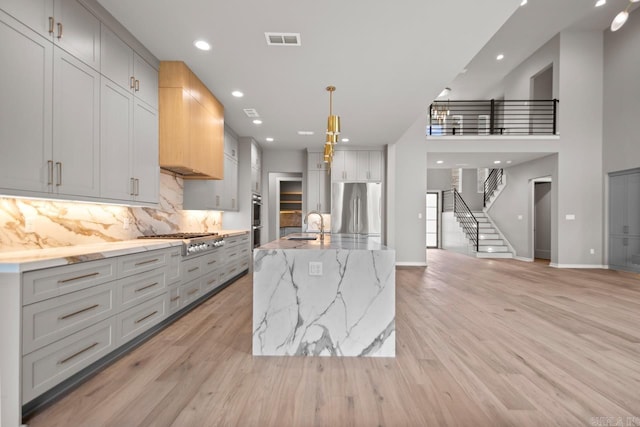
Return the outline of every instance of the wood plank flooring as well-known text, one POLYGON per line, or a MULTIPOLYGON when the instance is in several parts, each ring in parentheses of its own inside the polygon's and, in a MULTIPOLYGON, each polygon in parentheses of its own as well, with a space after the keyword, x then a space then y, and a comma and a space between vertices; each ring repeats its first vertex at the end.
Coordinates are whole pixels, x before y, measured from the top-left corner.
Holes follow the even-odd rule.
POLYGON ((250 275, 238 281, 67 395, 63 399, 28 420, 29 427, 125 426, 437 426, 640 425, 640 275, 606 270, 559 270, 540 263, 477 259, 450 252, 428 250, 429 268, 399 268, 397 272, 397 358, 284 358, 251 356, 251 315, 252 287, 250 275))

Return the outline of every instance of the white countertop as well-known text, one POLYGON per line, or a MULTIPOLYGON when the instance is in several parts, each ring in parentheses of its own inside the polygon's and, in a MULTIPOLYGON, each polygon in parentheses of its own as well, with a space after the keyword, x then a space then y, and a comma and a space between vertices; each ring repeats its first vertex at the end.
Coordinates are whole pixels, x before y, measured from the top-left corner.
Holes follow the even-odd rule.
MULTIPOLYGON (((0 273, 14 272, 21 272, 102 259, 178 246, 182 244, 182 240, 170 239, 133 239, 133 240, 106 242, 50 248, 5 252, 0 252, 0 273)), ((248 230, 222 230, 217 232, 224 237, 231 237, 248 233, 248 230)))
POLYGON ((320 240, 320 233, 294 233, 280 239, 265 244, 256 249, 261 250, 285 249, 316 250, 324 250, 328 249, 341 250, 389 250, 391 249, 380 243, 380 237, 370 237, 354 235, 339 235, 325 234, 324 241, 320 240), (301 236, 317 236, 317 240, 289 240, 290 237, 299 237, 301 236))

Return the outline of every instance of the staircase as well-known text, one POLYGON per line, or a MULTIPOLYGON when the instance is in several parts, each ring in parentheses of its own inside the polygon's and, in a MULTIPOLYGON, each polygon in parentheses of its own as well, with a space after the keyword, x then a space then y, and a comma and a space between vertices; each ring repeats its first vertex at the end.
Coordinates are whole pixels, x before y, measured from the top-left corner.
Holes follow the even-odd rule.
POLYGON ((481 258, 513 258, 513 254, 509 249, 499 231, 494 226, 485 212, 472 212, 478 222, 479 233, 478 234, 478 249, 476 253, 476 257, 481 258))

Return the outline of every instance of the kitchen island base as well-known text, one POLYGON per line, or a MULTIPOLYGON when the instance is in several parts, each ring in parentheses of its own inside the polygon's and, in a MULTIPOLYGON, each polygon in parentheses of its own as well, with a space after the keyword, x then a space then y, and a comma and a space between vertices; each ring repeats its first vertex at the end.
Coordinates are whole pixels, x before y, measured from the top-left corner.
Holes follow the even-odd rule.
POLYGON ((323 241, 295 241, 283 239, 268 244, 254 250, 253 303, 253 355, 308 356, 360 356, 395 357, 395 251, 384 246, 361 237, 347 238, 332 236, 323 241))

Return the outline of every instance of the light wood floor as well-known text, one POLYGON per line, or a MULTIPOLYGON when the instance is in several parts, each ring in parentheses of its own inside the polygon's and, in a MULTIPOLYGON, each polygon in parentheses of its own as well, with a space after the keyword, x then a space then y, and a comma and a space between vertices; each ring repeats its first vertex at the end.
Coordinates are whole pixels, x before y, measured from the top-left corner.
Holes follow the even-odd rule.
POLYGON ((621 417, 624 426, 640 425, 640 275, 602 270, 558 270, 545 265, 508 260, 485 260, 437 250, 429 251, 429 268, 400 268, 397 273, 397 359, 347 358, 280 358, 251 356, 251 310, 252 290, 250 277, 243 278, 54 404, 28 421, 31 427, 108 426, 438 426, 614 425, 591 417, 621 417))

